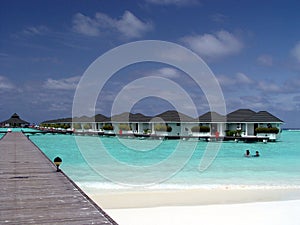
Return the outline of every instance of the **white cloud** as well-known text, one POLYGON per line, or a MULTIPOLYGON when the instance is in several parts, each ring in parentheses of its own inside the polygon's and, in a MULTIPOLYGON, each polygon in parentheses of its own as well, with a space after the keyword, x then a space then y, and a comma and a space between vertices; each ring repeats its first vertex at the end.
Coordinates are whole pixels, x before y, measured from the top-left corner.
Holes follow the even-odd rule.
POLYGON ((165 67, 166 68, 161 68, 159 71, 162 76, 166 78, 170 78, 179 77, 180 75, 179 71, 178 70, 173 68, 165 67))
POLYGON ((298 42, 291 51, 291 55, 296 59, 299 64, 300 62, 300 42, 298 42))
POLYGON ((29 35, 40 35, 44 34, 50 30, 45 26, 41 25, 42 26, 34 26, 26 27, 23 31, 24 34, 29 35))
POLYGON ((100 34, 99 25, 98 27, 97 21, 95 21, 92 19, 80 13, 78 13, 74 15, 73 20, 73 29, 75 32, 89 36, 99 36, 100 34))
POLYGON ((266 92, 273 92, 278 93, 282 92, 282 88, 278 85, 274 83, 265 81, 259 81, 258 83, 258 87, 261 91, 266 92))
POLYGON ((227 31, 223 30, 220 31, 214 34, 193 35, 184 37, 183 36, 182 40, 185 44, 202 57, 209 60, 218 58, 239 53, 243 47, 243 45, 241 41, 232 34, 227 31))
POLYGON ((76 76, 72 77, 63 79, 55 80, 50 78, 46 81, 44 82, 43 87, 47 89, 62 90, 75 90, 80 79, 80 77, 79 76, 76 76))
POLYGON ((231 88, 235 86, 236 87, 241 87, 241 85, 251 85, 256 82, 255 81, 248 77, 246 74, 240 72, 231 77, 232 76, 219 75, 217 78, 221 86, 226 87, 227 87, 231 88))
POLYGON ((158 76, 166 78, 179 78, 181 73, 180 71, 174 68, 168 67, 164 67, 153 71, 151 71, 146 75, 151 76, 158 76))
POLYGON ((240 72, 236 74, 236 83, 239 84, 248 84, 246 85, 253 84, 254 82, 254 81, 248 77, 248 76, 243 73, 240 73, 240 72))
POLYGON ((262 55, 258 57, 257 60, 259 64, 266 66, 272 66, 273 64, 273 60, 272 56, 268 55, 262 55))
POLYGON ((176 6, 191 5, 197 4, 200 2, 197 0, 145 0, 146 2, 159 5, 178 5, 176 6))
POLYGON ((99 36, 103 33, 108 31, 109 32, 114 31, 112 32, 117 32, 124 37, 129 39, 132 38, 138 38, 142 36, 147 32, 151 31, 153 28, 152 22, 144 22, 142 21, 129 11, 125 11, 123 15, 120 19, 114 19, 103 13, 96 13, 95 17, 91 18, 80 13, 76 14, 73 19, 73 29, 75 32, 89 36, 99 36))
POLYGON ((145 33, 151 30, 152 30, 153 27, 151 23, 144 23, 136 17, 130 12, 126 10, 121 20, 116 21, 116 27, 119 31, 121 33, 125 35, 126 37, 131 38, 136 38, 140 37, 145 33))
POLYGON ((0 76, 0 92, 5 91, 11 90, 15 88, 15 85, 9 81, 6 77, 2 76, 0 76))

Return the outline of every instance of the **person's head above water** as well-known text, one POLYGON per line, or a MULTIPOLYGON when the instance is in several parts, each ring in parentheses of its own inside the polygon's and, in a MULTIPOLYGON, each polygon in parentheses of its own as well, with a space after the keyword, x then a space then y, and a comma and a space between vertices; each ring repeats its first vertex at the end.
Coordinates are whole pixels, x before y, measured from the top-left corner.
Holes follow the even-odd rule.
POLYGON ((245 156, 251 156, 250 153, 250 151, 248 150, 246 150, 245 156))

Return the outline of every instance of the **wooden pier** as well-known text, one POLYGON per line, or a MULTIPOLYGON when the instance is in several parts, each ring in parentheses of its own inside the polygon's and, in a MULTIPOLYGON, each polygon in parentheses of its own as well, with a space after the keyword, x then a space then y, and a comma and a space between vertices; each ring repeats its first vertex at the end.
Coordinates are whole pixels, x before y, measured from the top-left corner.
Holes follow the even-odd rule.
POLYGON ((23 224, 77 224, 95 224, 116 225, 117 223, 111 218, 86 195, 62 172, 56 172, 56 168, 42 152, 22 133, 7 133, 0 141, 0 224, 23 224))

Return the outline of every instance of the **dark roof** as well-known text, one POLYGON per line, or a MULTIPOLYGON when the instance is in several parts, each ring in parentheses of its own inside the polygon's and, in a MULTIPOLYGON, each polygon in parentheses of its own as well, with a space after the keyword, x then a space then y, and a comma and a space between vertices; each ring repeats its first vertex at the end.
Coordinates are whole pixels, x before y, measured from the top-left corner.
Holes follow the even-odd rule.
POLYGON ((155 116, 157 119, 157 117, 162 119, 166 122, 194 122, 195 120, 195 119, 184 114, 176 111, 174 110, 170 110, 165 112, 164 112, 155 116))
POLYGON ((10 117, 13 118, 19 118, 20 119, 19 115, 16 113, 15 113, 10 117))
MULTIPOLYGON (((161 122, 160 118, 165 122, 197 122, 201 123, 222 122, 236 123, 247 122, 268 123, 277 122, 282 123, 283 121, 266 111, 261 111, 257 113, 249 109, 239 109, 224 116, 215 112, 208 112, 202 115, 195 119, 184 114, 174 110, 170 110, 162 113, 155 116, 146 116, 140 113, 133 114, 126 112, 121 114, 115 115, 109 118, 101 114, 98 114, 94 117, 89 117, 85 116, 72 118, 65 118, 53 120, 44 121, 43 123, 54 123, 87 122, 144 122, 151 122, 149 121, 157 122, 161 122)), ((22 121, 17 114, 14 114, 11 119, 18 119, 22 121)), ((1 123, 7 123, 8 120, 1 123)), ((27 124, 29 122, 23 121, 27 124)))
POLYGON ((5 124, 10 124, 14 125, 23 124, 30 124, 30 123, 26 121, 21 119, 17 113, 14 113, 9 119, 1 122, 0 123, 5 124))
POLYGON ((277 122, 282 123, 284 122, 278 118, 270 113, 266 111, 261 111, 259 112, 258 112, 252 116, 246 119, 245 122, 251 122, 266 123, 270 123, 274 122, 279 123, 277 122))
POLYGON ((124 113, 117 115, 115 115, 108 119, 108 121, 115 122, 145 122, 149 122, 151 119, 151 117, 146 116, 140 113, 132 114, 133 113, 124 112, 124 113))
POLYGON ((227 122, 232 122, 236 123, 243 122, 250 117, 256 114, 257 113, 249 109, 240 109, 238 110, 237 110, 228 114, 227 115, 227 122))
POLYGON ((200 123, 203 122, 209 122, 207 123, 214 122, 226 122, 226 116, 224 116, 218 113, 214 112, 208 112, 204 114, 199 117, 198 118, 198 119, 200 123))

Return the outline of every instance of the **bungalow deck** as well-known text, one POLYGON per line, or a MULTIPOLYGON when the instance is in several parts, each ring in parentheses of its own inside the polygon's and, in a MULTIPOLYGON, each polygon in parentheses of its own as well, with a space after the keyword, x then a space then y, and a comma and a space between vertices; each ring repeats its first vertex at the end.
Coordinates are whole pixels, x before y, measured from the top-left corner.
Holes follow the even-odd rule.
MULTIPOLYGON (((168 135, 166 136, 154 134, 144 134, 134 133, 124 134, 106 133, 102 131, 84 131, 78 132, 59 130, 38 130, 34 131, 27 131, 22 133, 27 134, 32 134, 30 135, 40 134, 68 134, 94 136, 116 136, 122 138, 135 138, 133 137, 139 138, 160 139, 166 139, 171 140, 182 139, 186 140, 191 139, 202 141, 216 141, 216 138, 213 136, 192 136, 168 135)), ((271 141, 269 137, 249 136, 236 137, 234 136, 223 136, 225 137, 221 137, 217 138, 217 141, 234 141, 238 142, 242 141, 247 143, 256 142, 267 142, 271 141)), ((0 131, 0 133, 7 133, 7 131, 0 131)))
POLYGON ((62 172, 56 172, 56 168, 42 152, 22 133, 8 133, 0 140, 0 185, 1 189, 0 196, 0 224, 82 224, 94 224, 117 225, 117 223, 111 218, 99 207, 71 180, 62 172))

